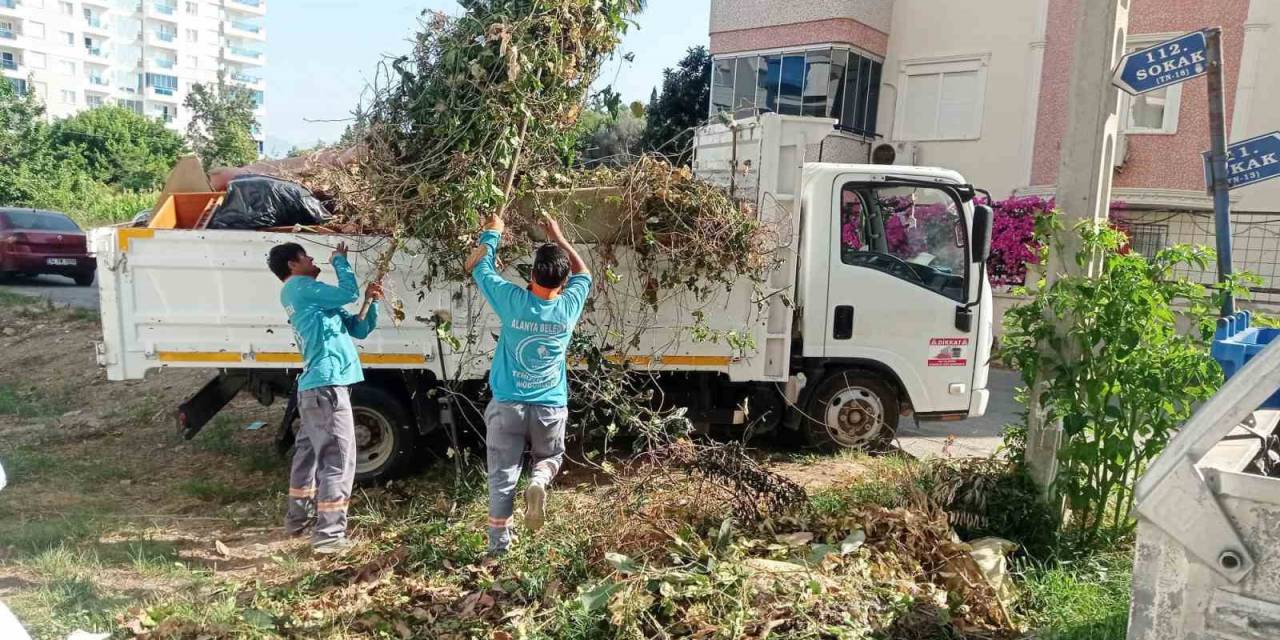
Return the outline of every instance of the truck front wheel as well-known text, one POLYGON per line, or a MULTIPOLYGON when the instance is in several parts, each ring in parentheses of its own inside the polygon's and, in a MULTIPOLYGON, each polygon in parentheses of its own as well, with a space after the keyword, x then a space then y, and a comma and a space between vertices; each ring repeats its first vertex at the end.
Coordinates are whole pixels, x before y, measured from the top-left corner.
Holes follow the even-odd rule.
POLYGON ((872 373, 857 369, 836 371, 827 376, 813 392, 803 421, 811 444, 827 449, 864 449, 881 447, 892 441, 898 424, 900 401, 894 388, 872 373))

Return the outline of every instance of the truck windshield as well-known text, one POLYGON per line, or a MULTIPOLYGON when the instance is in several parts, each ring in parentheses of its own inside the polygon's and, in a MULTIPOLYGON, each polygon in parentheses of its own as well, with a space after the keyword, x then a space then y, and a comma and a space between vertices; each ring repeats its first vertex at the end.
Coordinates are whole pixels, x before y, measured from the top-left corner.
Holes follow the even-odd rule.
POLYGON ((875 269, 928 288, 957 301, 963 301, 967 259, 966 236, 963 220, 952 195, 944 190, 930 187, 890 186, 851 182, 842 189, 840 211, 841 259, 845 264, 875 269))

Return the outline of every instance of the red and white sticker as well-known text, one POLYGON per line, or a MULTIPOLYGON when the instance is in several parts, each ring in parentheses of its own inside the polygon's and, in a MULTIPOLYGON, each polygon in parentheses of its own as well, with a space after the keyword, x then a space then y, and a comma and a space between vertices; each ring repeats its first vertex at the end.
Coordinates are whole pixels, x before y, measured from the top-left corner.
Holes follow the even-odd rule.
POLYGON ((966 349, 969 343, 969 338, 931 338, 930 343, 930 351, 933 355, 927 361, 928 367, 962 367, 967 366, 966 349))

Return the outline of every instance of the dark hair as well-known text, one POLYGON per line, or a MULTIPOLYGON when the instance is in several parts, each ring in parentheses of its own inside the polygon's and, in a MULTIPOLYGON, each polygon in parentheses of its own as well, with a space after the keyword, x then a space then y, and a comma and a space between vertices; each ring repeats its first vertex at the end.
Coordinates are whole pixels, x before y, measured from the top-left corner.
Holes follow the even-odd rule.
POLYGON ((270 269, 281 281, 287 280, 292 274, 289 263, 300 259, 305 253, 303 247, 296 243, 285 243, 274 247, 270 250, 267 263, 270 269))
POLYGON ((553 289, 563 286, 569 277, 570 265, 568 255, 562 248, 555 244, 545 244, 536 251, 532 272, 532 279, 536 284, 549 289, 553 289))

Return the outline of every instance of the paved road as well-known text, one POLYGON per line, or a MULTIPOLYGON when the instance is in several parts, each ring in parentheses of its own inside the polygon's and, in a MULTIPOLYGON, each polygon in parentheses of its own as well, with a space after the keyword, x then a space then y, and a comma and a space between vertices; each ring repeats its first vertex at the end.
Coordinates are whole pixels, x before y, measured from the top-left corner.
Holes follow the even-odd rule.
POLYGON ((16 280, 0 286, 0 291, 27 295, 50 299, 58 305, 97 310, 99 305, 99 295, 96 281, 91 287, 77 287, 71 279, 52 275, 43 275, 33 278, 16 280))
POLYGON ((1014 399, 1014 390, 1020 383, 1019 374, 1013 371, 991 368, 989 386, 991 398, 986 414, 982 417, 956 422, 922 422, 917 425, 910 417, 899 423, 898 435, 899 443, 903 450, 917 457, 935 457, 949 454, 954 457, 987 456, 994 452, 1001 443, 1004 425, 1019 422, 1021 407, 1014 399), (946 444, 947 436, 955 436, 955 442, 948 448, 946 444))

